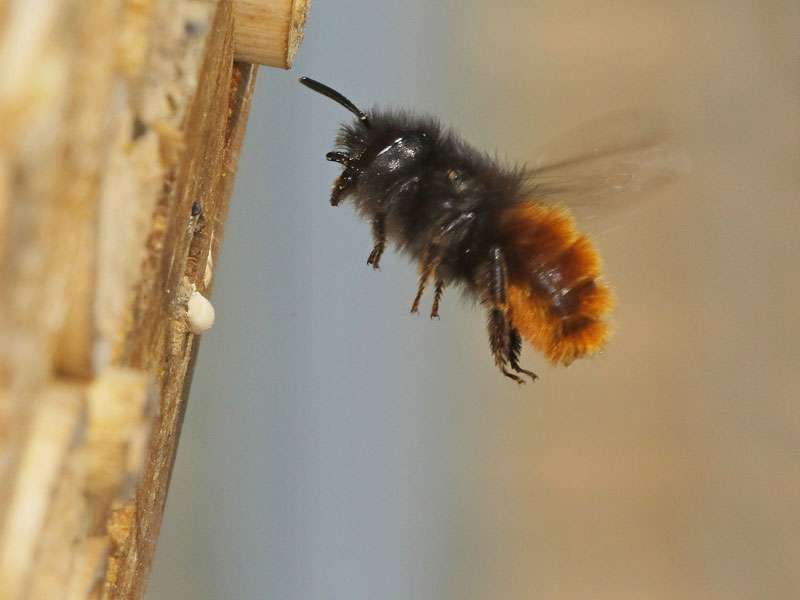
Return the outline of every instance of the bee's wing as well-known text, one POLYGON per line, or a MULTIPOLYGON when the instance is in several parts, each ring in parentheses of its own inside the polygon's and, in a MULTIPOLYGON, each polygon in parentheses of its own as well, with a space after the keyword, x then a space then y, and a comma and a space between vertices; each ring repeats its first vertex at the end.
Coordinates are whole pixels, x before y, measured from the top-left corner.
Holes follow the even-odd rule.
POLYGON ((564 205, 573 210, 580 221, 601 221, 603 225, 612 225, 611 217, 653 196, 656 190, 671 183, 688 171, 688 161, 678 152, 672 124, 665 115, 631 110, 613 112, 583 124, 542 147, 526 170, 532 191, 532 199, 541 202, 564 205))

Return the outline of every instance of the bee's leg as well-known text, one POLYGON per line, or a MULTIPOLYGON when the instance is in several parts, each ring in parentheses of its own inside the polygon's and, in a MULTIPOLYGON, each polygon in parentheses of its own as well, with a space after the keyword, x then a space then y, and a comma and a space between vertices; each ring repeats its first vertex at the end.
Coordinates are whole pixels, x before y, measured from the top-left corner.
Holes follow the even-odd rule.
POLYGON ((438 265, 441 259, 437 254, 438 249, 435 245, 431 244, 426 251, 425 255, 421 264, 421 268, 417 293, 412 304, 411 313, 417 313, 419 309, 419 305, 426 285, 428 280, 438 265))
POLYGON ((524 374, 531 378, 532 382, 539 378, 534 372, 521 368, 519 362, 519 358, 522 346, 522 339, 520 333, 513 325, 513 321, 511 321, 509 336, 509 349, 508 353, 509 363, 513 371, 524 374))
MULTIPOLYGON (((421 272, 419 282, 418 291, 411 308, 411 313, 417 313, 422 295, 428 280, 438 267, 442 260, 441 249, 447 243, 463 240, 477 215, 472 212, 460 214, 451 220, 444 222, 437 233, 428 244, 421 262, 421 272)), ((437 290, 434 300, 435 312, 432 313, 432 317, 438 316, 438 304, 444 287, 437 279, 437 290)))
POLYGON ((514 371, 523 372, 519 367, 517 360, 521 341, 518 332, 510 325, 507 297, 507 266, 503 252, 499 247, 492 247, 489 253, 489 260, 486 284, 486 301, 490 305, 488 326, 490 345, 495 363, 504 375, 520 384, 525 383, 520 377, 508 371, 505 367, 509 364, 514 371))
POLYGON ((439 319, 439 306, 444 289, 444 280, 437 278, 435 285, 434 298, 431 310, 430 317, 431 319, 435 318, 439 319))
POLYGON ((386 214, 380 214, 372 220, 372 230, 374 242, 374 246, 367 260, 367 264, 372 265, 373 269, 379 269, 379 262, 385 247, 386 239, 386 233, 385 228, 386 218, 386 214))
POLYGON ((330 152, 326 154, 326 159, 332 162, 336 162, 342 164, 345 168, 336 180, 332 192, 330 202, 332 206, 337 206, 343 196, 355 182, 359 171, 350 155, 340 152, 330 152))
POLYGON ((501 308, 493 307, 489 309, 488 327, 490 346, 496 366, 500 369, 503 374, 520 384, 525 383, 522 379, 514 374, 509 372, 506 368, 508 361, 509 335, 509 328, 505 313, 501 308))
POLYGON ((406 199, 414 197, 418 190, 420 180, 420 176, 414 176, 397 182, 389 188, 381 205, 380 212, 373 218, 372 225, 374 244, 373 250, 370 254, 367 262, 375 269, 379 269, 379 263, 386 244, 386 221, 387 217, 398 204, 402 204, 406 199))
POLYGON ((347 166, 350 161, 350 157, 348 154, 340 152, 328 152, 326 155, 326 159, 332 162, 336 162, 341 164, 347 166))
POLYGON ((352 187, 356 180, 357 172, 353 167, 347 167, 339 176, 335 181, 330 200, 330 204, 333 206, 337 206, 347 191, 352 187))

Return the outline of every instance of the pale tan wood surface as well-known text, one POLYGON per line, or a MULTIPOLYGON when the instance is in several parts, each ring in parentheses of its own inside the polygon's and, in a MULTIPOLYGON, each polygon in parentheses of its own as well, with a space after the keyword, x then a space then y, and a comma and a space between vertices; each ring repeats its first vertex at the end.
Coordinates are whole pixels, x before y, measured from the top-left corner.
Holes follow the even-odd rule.
POLYGON ((100 0, 90 4, 67 0, 12 0, 0 8, 0 598, 139 598, 144 592, 160 524, 198 343, 186 321, 186 302, 195 289, 208 297, 213 280, 210 266, 219 249, 255 79, 255 65, 235 62, 233 3, 222 0, 100 0))
POLYGON ((234 14, 236 23, 235 52, 237 60, 284 68, 289 68, 302 40, 304 27, 310 5, 310 0, 234 0, 234 14))

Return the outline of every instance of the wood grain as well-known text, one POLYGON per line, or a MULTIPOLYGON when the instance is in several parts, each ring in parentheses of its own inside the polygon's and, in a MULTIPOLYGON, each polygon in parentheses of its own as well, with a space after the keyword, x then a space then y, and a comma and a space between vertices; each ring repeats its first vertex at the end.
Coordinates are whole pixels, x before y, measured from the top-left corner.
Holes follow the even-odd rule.
POLYGON ((234 0, 235 30, 235 52, 237 60, 283 68, 290 68, 302 40, 304 28, 310 5, 310 0, 234 0))
POLYGON ((209 297, 213 281, 206 267, 219 252, 256 75, 255 65, 235 62, 233 5, 228 0, 99 0, 88 5, 70 0, 41 0, 34 12, 26 0, 10 0, 0 11, 0 233, 0 503, 0 600, 39 598, 140 598, 144 592, 160 525, 199 340, 188 329, 185 304, 194 288, 209 297))

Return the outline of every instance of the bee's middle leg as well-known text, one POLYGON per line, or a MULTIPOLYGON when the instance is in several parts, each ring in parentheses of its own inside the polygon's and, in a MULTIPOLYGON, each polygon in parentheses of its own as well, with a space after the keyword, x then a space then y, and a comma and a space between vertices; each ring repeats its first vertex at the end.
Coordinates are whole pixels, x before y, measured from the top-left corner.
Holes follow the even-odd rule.
MULTIPOLYGON (((469 212, 460 214, 452 219, 448 217, 442 223, 436 233, 428 243, 420 267, 420 276, 417 294, 412 304, 411 313, 418 313, 419 304, 428 280, 437 270, 443 259, 442 250, 448 243, 459 242, 469 233, 476 217, 475 213, 469 212)), ((437 275, 435 285, 434 298, 430 318, 438 318, 439 306, 444 289, 444 281, 437 275)))
POLYGON ((436 279, 434 295, 430 316, 431 319, 439 319, 439 308, 444 289, 444 281, 437 277, 436 279))
POLYGON ((438 254, 438 248, 431 244, 426 251, 420 266, 420 273, 417 293, 413 301, 410 313, 418 313, 419 309, 419 305, 427 283, 431 276, 435 271, 442 258, 438 254))

